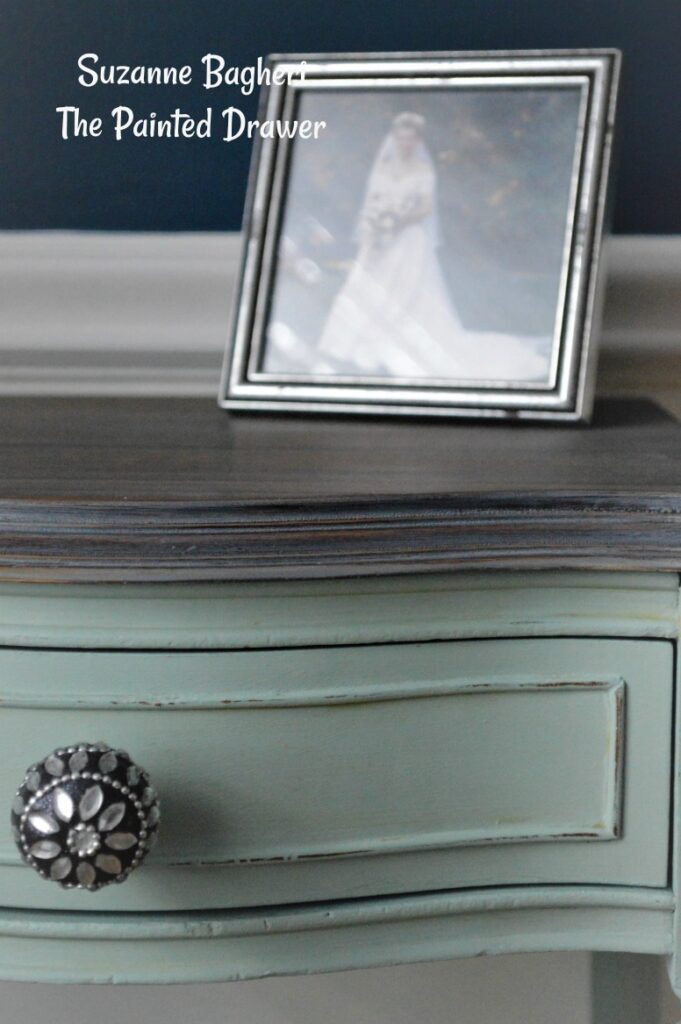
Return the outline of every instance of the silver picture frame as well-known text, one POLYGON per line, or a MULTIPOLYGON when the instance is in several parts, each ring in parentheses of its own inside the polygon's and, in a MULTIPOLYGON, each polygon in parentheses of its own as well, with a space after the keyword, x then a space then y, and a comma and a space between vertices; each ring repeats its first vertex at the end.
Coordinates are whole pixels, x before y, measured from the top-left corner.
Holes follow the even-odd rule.
POLYGON ((288 138, 256 138, 245 211, 242 264, 228 345, 220 383, 219 406, 234 411, 267 411, 344 414, 494 418, 498 419, 587 422, 592 411, 596 362, 596 344, 603 290, 602 241, 607 224, 608 186, 621 54, 615 50, 479 52, 475 53, 291 55, 269 57, 269 66, 282 72, 262 94, 258 119, 274 122, 293 119, 302 94, 308 90, 339 92, 361 89, 460 89, 567 88, 579 90, 579 107, 571 166, 549 372, 544 380, 419 378, 406 375, 381 377, 351 373, 283 372, 264 368, 269 311, 279 256, 281 227, 287 204, 292 152, 301 142, 288 138), (304 60, 304 78, 295 75, 304 60))

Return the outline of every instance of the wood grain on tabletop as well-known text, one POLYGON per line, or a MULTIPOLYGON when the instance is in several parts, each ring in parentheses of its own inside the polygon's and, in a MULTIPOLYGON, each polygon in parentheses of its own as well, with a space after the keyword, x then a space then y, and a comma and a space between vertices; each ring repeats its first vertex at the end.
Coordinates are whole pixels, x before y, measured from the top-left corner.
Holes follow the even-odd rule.
POLYGON ((53 578, 152 579, 174 570, 194 579, 346 575, 456 568, 527 567, 678 568, 681 563, 681 434, 677 422, 651 402, 622 399, 600 402, 591 427, 514 425, 478 422, 228 414, 202 399, 5 398, 0 406, 0 578, 53 578))

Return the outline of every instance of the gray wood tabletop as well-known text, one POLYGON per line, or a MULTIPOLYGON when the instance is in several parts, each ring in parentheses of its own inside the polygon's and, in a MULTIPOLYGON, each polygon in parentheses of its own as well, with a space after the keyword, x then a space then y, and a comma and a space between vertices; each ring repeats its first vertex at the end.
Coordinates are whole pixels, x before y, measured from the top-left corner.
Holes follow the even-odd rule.
POLYGON ((681 430, 676 421, 651 402, 631 400, 600 401, 591 428, 473 423, 226 414, 209 401, 195 399, 5 398, 0 406, 0 580, 201 580, 329 577, 488 568, 681 568, 681 430))

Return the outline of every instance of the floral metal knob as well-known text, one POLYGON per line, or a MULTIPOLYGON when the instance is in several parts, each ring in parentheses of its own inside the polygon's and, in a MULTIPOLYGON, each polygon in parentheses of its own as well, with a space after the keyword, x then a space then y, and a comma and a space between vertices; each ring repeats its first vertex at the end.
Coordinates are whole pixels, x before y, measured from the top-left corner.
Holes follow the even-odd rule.
POLYGON ((122 882, 142 861, 156 841, 160 817, 158 798, 146 772, 132 761, 128 753, 101 743, 80 743, 59 749, 28 769, 13 801, 11 817, 13 835, 23 858, 44 878, 55 881, 65 888, 78 888, 95 891, 112 882, 122 882))

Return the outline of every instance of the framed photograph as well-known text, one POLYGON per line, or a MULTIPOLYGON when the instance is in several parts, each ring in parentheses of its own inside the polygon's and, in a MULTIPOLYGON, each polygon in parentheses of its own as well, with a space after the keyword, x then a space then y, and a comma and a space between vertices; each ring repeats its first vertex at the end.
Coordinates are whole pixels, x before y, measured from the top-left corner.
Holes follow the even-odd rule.
POLYGON ((270 58, 271 83, 264 93, 258 119, 248 124, 256 140, 245 222, 244 258, 232 332, 221 384, 220 404, 230 409, 489 417, 580 421, 591 412, 600 292, 599 265, 619 67, 617 51, 472 54, 283 56, 270 58))

